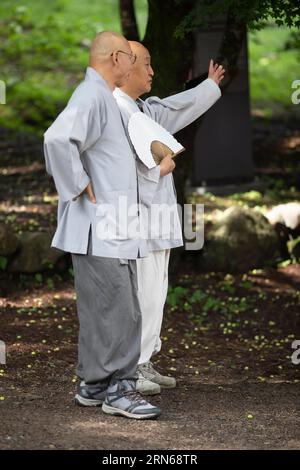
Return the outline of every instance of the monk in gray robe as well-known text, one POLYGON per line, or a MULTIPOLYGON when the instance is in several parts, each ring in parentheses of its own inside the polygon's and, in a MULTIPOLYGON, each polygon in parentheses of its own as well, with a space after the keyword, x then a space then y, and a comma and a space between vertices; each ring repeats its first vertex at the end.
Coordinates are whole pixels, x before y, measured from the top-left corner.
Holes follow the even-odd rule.
POLYGON ((141 314, 137 293, 136 257, 148 255, 146 240, 129 234, 127 228, 128 222, 120 205, 120 199, 125 200, 130 209, 131 222, 138 221, 136 163, 125 133, 119 110, 112 93, 116 86, 122 86, 128 77, 136 57, 132 52, 126 39, 117 33, 103 32, 96 36, 91 46, 89 66, 84 80, 75 90, 65 108, 45 133, 44 148, 47 172, 53 177, 59 197, 57 229, 52 242, 52 247, 72 253, 79 322, 78 366, 77 373, 81 380, 75 402, 83 406, 97 406, 101 404, 104 412, 139 419, 158 417, 160 409, 146 402, 136 390, 136 370, 140 353, 141 331, 141 314))

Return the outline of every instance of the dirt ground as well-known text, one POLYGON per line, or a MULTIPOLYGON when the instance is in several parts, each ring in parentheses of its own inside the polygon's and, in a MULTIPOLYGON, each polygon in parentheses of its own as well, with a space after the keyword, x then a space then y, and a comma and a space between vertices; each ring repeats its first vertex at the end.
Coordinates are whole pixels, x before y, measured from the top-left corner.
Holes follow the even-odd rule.
MULTIPOLYGON (((103 414, 101 408, 91 409, 79 408, 72 404, 77 381, 74 375, 77 334, 76 303, 71 278, 60 280, 51 290, 46 286, 35 286, 33 280, 27 287, 19 286, 17 280, 6 285, 7 297, 1 300, 1 338, 7 343, 7 365, 0 368, 0 449, 248 449, 300 449, 300 365, 291 364, 292 341, 300 337, 300 299, 299 294, 300 264, 277 270, 249 274, 245 285, 245 276, 240 275, 231 277, 231 286, 235 286, 234 301, 236 305, 247 295, 248 307, 242 312, 237 312, 231 323, 218 311, 210 313, 204 321, 199 321, 197 314, 199 307, 196 303, 187 312, 181 305, 167 308, 162 336, 164 348, 154 361, 159 370, 176 376, 179 384, 175 390, 164 390, 162 394, 151 398, 152 402, 161 406, 163 413, 157 421, 139 422, 103 414)), ((225 276, 219 273, 201 274, 191 273, 173 277, 170 284, 193 289, 200 286, 203 291, 222 297, 229 303, 231 298, 223 289, 225 276)))
MULTIPOLYGON (((71 273, 58 274, 44 272, 37 275, 16 275, 0 272, 0 339, 7 345, 7 364, 0 366, 0 449, 221 449, 300 449, 300 366, 292 363, 292 342, 300 338, 300 264, 295 264, 279 269, 258 270, 235 276, 218 273, 200 273, 190 264, 180 264, 170 280, 172 300, 166 308, 162 334, 163 349, 154 359, 155 366, 162 372, 176 376, 178 384, 175 390, 165 390, 150 400, 163 408, 159 420, 141 422, 104 415, 100 409, 77 408, 73 402, 76 385, 75 373, 77 334, 76 304, 71 273)), ((2 130, 0 148, 1 165, 0 170, 0 220, 10 225, 16 233, 22 230, 48 230, 55 227, 57 197, 53 184, 45 172, 41 143, 27 135, 16 135, 2 130)), ((254 155, 258 165, 257 174, 283 178, 299 188, 299 125, 293 121, 287 126, 281 122, 259 123, 254 129, 254 155)))

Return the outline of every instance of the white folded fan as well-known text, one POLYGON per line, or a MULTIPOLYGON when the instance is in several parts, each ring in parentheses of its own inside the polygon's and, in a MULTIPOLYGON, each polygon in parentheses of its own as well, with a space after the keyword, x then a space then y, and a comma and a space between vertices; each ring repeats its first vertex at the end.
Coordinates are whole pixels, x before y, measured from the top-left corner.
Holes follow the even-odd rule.
POLYGON ((150 169, 155 167, 167 154, 171 154, 172 158, 186 149, 164 128, 152 119, 142 112, 136 112, 131 115, 128 124, 128 130, 131 141, 140 160, 150 169))

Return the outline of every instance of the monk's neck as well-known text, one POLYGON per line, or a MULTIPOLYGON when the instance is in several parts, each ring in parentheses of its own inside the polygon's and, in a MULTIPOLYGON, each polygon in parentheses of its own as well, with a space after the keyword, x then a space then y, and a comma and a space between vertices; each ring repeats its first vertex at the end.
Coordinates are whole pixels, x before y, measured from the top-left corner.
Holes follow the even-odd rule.
POLYGON ((93 65, 90 66, 105 80, 105 81, 112 92, 113 92, 116 87, 116 85, 114 81, 114 79, 106 68, 104 67, 93 65))
POLYGON ((125 86, 120 88, 121 90, 135 101, 139 98, 139 94, 138 94, 129 88, 125 86))

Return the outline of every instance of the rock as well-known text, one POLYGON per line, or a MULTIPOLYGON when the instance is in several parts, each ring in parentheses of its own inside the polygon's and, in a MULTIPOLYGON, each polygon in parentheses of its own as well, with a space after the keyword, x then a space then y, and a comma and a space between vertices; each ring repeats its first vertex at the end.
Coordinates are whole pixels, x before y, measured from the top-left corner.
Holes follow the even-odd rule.
POLYGON ((226 210, 217 218, 215 223, 210 231, 205 238, 204 247, 202 251, 201 265, 206 269, 215 271, 232 272, 243 272, 275 263, 276 259, 279 255, 279 241, 275 231, 266 218, 258 211, 235 206, 226 210))
POLYGON ((277 205, 267 212, 266 216, 269 221, 274 227, 278 236, 280 243, 280 250, 282 258, 286 259, 290 257, 290 251, 288 247, 288 243, 290 239, 297 238, 300 234, 300 203, 294 202, 289 203, 277 205))
POLYGON ((65 257, 66 253, 51 248, 51 241, 54 233, 36 232, 23 232, 20 236, 21 247, 20 251, 8 266, 8 271, 17 272, 25 272, 30 273, 39 272, 44 270, 53 268, 58 263, 61 258, 65 257))
POLYGON ((300 229, 300 203, 294 202, 289 202, 291 203, 277 205, 267 212, 266 216, 270 223, 275 226, 278 223, 284 225, 290 229, 295 230, 300 229))
POLYGON ((16 252, 20 245, 19 238, 15 235, 7 224, 1 223, 0 226, 0 256, 5 256, 3 257, 9 256, 16 252))

